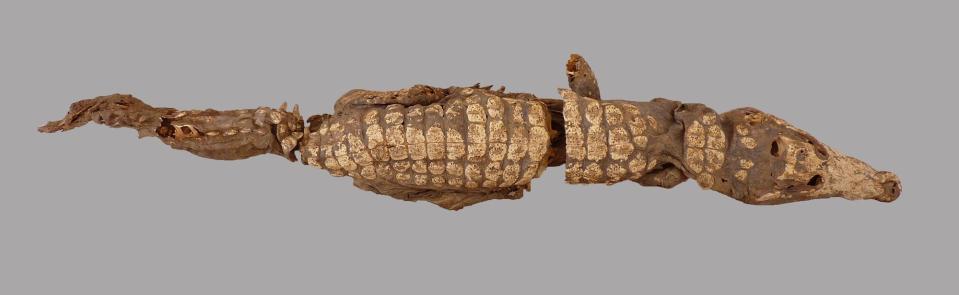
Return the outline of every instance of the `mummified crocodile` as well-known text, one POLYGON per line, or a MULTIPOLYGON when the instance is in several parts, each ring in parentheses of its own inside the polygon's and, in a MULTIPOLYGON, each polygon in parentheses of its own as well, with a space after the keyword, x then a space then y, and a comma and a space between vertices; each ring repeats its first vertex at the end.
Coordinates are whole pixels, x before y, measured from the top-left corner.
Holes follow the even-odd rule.
POLYGON ((842 154, 781 119, 750 107, 719 114, 701 104, 682 103, 660 98, 646 102, 601 100, 597 80, 585 60, 574 53, 566 65, 570 89, 560 89, 561 99, 539 98, 529 93, 511 93, 485 86, 441 88, 421 85, 395 91, 351 90, 335 103, 334 114, 313 115, 304 121, 297 107, 288 112, 285 104, 277 109, 265 107, 228 111, 206 110, 182 111, 170 108, 154 108, 129 95, 115 94, 74 102, 64 119, 39 127, 41 132, 66 131, 92 121, 114 127, 136 128, 140 137, 158 137, 169 146, 211 159, 236 160, 263 154, 276 154, 295 162, 299 151, 301 163, 325 169, 333 176, 351 176, 356 187, 404 200, 426 200, 447 209, 457 209, 490 199, 517 199, 548 166, 565 165, 567 183, 615 183, 628 180, 642 185, 670 188, 692 177, 702 188, 714 190, 749 204, 774 204, 831 197, 894 201, 902 191, 896 174, 876 171, 864 162, 842 154))

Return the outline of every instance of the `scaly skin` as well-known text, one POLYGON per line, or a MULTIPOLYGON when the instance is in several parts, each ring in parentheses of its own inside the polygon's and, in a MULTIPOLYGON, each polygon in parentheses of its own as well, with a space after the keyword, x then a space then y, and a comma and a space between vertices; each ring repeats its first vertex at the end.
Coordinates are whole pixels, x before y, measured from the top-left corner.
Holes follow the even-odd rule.
POLYGON ((285 105, 278 109, 263 107, 255 109, 233 110, 226 111, 206 110, 179 111, 172 108, 154 108, 130 95, 114 94, 74 102, 63 119, 50 122, 39 128, 39 132, 50 133, 68 130, 82 126, 91 121, 116 128, 123 127, 136 129, 140 137, 158 137, 161 141, 175 149, 184 150, 202 157, 219 160, 237 160, 268 153, 279 155, 294 161, 296 146, 303 133, 303 122, 296 107, 292 113, 285 110, 285 105))
POLYGON ((633 180, 643 185, 670 188, 690 178, 695 179, 702 188, 714 190, 749 204, 776 204, 839 196, 849 199, 873 199, 886 202, 894 201, 901 192, 898 178, 890 172, 878 172, 861 161, 844 155, 823 144, 806 132, 792 126, 781 119, 752 108, 742 108, 719 114, 700 104, 685 104, 661 98, 649 102, 603 101, 583 97, 569 90, 560 90, 566 102, 564 110, 567 162, 565 175, 569 183, 614 183, 626 180, 633 180))
POLYGON ((532 179, 539 176, 546 167, 550 149, 550 116, 544 103, 514 95, 478 88, 457 88, 441 89, 420 85, 408 89, 386 92, 359 90, 350 91, 339 100, 337 114, 310 122, 312 128, 301 148, 304 163, 328 170, 334 176, 350 175, 359 188, 405 200, 426 200, 448 209, 459 209, 465 206, 490 199, 515 199, 522 196, 523 189, 528 189, 532 179))
POLYGON ((645 186, 670 188, 692 177, 702 188, 711 189, 750 204, 774 204, 839 196, 849 199, 873 199, 886 202, 894 201, 902 191, 897 177, 890 172, 878 172, 866 164, 818 142, 814 137, 774 116, 747 107, 720 114, 700 104, 687 104, 660 98, 647 102, 602 100, 595 76, 583 57, 573 54, 565 66, 571 90, 560 89, 561 99, 538 98, 528 93, 513 93, 477 86, 441 88, 419 85, 395 91, 351 90, 335 103, 334 114, 314 115, 304 122, 297 107, 287 112, 286 107, 220 111, 181 111, 170 108, 154 108, 129 95, 115 94, 75 102, 62 120, 47 123, 38 130, 47 133, 70 130, 92 121, 110 126, 136 129, 140 137, 157 137, 166 144, 208 159, 235 160, 263 154, 275 154, 294 162, 299 151, 302 163, 328 170, 333 176, 351 176, 358 188, 408 201, 426 200, 452 211, 490 199, 518 199, 547 166, 565 165, 567 182, 575 184, 612 183, 630 180, 645 186))

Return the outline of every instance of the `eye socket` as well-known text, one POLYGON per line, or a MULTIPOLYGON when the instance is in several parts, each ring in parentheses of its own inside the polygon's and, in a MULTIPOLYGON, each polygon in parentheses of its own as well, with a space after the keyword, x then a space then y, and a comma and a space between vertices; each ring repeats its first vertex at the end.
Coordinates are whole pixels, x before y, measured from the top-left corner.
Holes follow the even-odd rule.
POLYGON ((810 178, 808 182, 807 183, 808 186, 814 186, 812 187, 819 186, 821 183, 822 185, 822 176, 817 174, 810 178))
POLYGON ((780 155, 780 151, 779 147, 778 140, 776 140, 771 143, 770 152, 770 154, 776 157, 777 157, 780 155))

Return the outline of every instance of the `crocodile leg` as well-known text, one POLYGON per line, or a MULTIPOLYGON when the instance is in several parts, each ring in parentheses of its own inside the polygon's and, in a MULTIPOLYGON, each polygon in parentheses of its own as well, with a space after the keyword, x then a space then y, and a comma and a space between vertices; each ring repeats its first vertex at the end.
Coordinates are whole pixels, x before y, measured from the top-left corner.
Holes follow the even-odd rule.
POLYGON ((590 66, 582 56, 574 53, 570 55, 570 57, 566 64, 567 75, 570 88, 572 90, 580 96, 592 98, 597 100, 601 99, 600 95, 600 91, 597 80, 590 66))

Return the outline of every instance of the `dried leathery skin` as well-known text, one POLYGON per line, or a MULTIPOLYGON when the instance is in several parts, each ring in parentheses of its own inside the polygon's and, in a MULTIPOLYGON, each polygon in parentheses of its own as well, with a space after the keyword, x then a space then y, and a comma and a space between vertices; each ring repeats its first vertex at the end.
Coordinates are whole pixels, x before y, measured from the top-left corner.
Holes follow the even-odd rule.
POLYGON ((750 204, 776 204, 830 197, 894 201, 902 191, 896 174, 876 170, 858 159, 846 156, 779 118, 752 108, 735 109, 721 114, 703 105, 658 98, 650 101, 602 100, 595 75, 583 57, 573 54, 565 66, 570 89, 560 89, 561 99, 543 98, 527 93, 514 93, 482 86, 442 88, 424 85, 389 91, 354 89, 339 97, 331 114, 312 115, 304 121, 295 105, 290 112, 287 107, 228 110, 182 110, 153 107, 130 95, 117 94, 76 101, 63 119, 45 124, 38 131, 49 133, 69 130, 92 121, 112 127, 134 128, 141 137, 156 137, 169 146, 209 159, 236 160, 263 154, 278 155, 301 163, 329 171, 332 176, 350 176, 357 188, 407 201, 428 201, 452 211, 491 199, 519 199, 547 167, 564 165, 566 181, 572 184, 635 182, 641 185, 671 188, 691 178, 702 188, 713 190, 750 204))
POLYGON ((68 112, 62 120, 49 122, 38 129, 42 132, 49 133, 68 130, 82 126, 91 121, 116 128, 123 127, 136 129, 140 137, 158 137, 161 141, 175 149, 185 150, 202 157, 220 160, 236 160, 269 153, 283 156, 291 161, 295 160, 294 151, 298 149, 299 142, 303 135, 303 121, 296 106, 292 111, 287 111, 285 104, 277 109, 265 107, 260 108, 222 111, 214 110, 195 110, 181 111, 171 108, 155 108, 130 95, 120 94, 114 94, 78 101, 72 104, 68 112))

